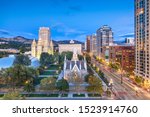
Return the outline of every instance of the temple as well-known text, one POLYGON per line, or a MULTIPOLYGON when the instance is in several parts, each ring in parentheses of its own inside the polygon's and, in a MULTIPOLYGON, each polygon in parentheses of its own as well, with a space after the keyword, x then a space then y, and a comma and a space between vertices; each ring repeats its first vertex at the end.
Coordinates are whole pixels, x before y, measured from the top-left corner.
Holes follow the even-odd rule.
POLYGON ((84 56, 84 60, 78 60, 78 54, 76 50, 77 49, 74 49, 73 54, 72 60, 67 60, 65 56, 64 62, 64 66, 63 70, 64 74, 64 79, 68 80, 69 83, 73 82, 74 78, 77 78, 84 82, 84 78, 86 74, 87 75, 88 74, 87 69, 87 63, 85 58, 84 56))
POLYGON ((50 29, 46 27, 41 27, 39 31, 39 38, 37 43, 35 40, 33 40, 31 48, 31 52, 32 56, 37 58, 40 59, 41 54, 44 52, 51 54, 53 54, 53 43, 50 37, 50 29))

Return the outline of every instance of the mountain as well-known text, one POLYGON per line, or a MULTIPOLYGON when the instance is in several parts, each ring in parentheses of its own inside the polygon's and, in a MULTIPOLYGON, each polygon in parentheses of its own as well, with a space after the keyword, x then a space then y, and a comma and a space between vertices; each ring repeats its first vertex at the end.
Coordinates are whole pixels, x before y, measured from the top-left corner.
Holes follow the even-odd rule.
MULTIPOLYGON (((7 42, 4 44, 0 44, 0 48, 2 49, 6 48, 4 49, 9 48, 13 48, 18 49, 18 48, 23 46, 28 48, 29 50, 31 47, 31 46, 33 39, 28 39, 24 37, 20 36, 16 36, 18 37, 10 38, 2 38, 4 37, 0 38, 0 42, 7 42)), ((58 45, 59 44, 69 44, 70 42, 70 40, 57 41, 53 40, 53 43, 56 48, 58 45)), ((75 44, 82 44, 82 45, 85 43, 75 40, 73 40, 75 44)))
POLYGON ((0 38, 0 42, 15 42, 27 44, 31 44, 32 42, 32 40, 31 39, 27 39, 27 38, 20 36, 16 36, 18 37, 10 38, 2 38, 4 37, 0 38))

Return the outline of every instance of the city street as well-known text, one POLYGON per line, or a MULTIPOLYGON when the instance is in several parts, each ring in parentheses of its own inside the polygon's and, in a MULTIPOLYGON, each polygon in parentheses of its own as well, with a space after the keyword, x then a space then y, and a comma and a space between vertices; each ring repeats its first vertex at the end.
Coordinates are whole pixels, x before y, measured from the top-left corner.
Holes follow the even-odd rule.
POLYGON ((139 88, 131 82, 126 78, 123 78, 123 84, 121 84, 121 77, 116 73, 114 73, 106 68, 106 67, 101 64, 94 59, 92 59, 92 63, 95 63, 96 67, 100 67, 98 68, 104 73, 106 78, 110 81, 112 78, 113 84, 112 89, 113 91, 116 95, 116 97, 124 100, 124 99, 127 100, 146 100, 150 99, 150 94, 141 88, 139 88))

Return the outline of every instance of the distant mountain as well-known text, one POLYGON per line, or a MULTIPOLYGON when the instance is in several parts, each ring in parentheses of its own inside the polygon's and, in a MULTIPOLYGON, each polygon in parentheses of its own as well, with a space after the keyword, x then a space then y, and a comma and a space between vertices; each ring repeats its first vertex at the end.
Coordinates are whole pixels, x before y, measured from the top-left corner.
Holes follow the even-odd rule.
POLYGON ((31 44, 32 42, 32 40, 31 39, 27 39, 27 38, 20 36, 16 36, 18 37, 10 38, 2 38, 4 37, 0 38, 0 42, 15 42, 27 44, 31 44))
MULTIPOLYGON (((29 39, 21 36, 16 36, 18 37, 10 38, 2 38, 4 37, 0 38, 0 42, 8 42, 9 44, 13 43, 21 45, 27 45, 28 47, 31 46, 33 39, 29 39)), ((58 44, 69 44, 70 42, 70 40, 57 41, 53 40, 53 42, 54 46, 58 46, 58 44)), ((82 45, 85 43, 75 40, 74 39, 74 43, 77 44, 82 44, 82 45)))
MULTIPOLYGON (((70 40, 63 40, 61 41, 53 41, 53 43, 57 46, 59 44, 70 44, 70 40)), ((75 44, 82 44, 83 45, 85 43, 75 40, 73 40, 75 44)))

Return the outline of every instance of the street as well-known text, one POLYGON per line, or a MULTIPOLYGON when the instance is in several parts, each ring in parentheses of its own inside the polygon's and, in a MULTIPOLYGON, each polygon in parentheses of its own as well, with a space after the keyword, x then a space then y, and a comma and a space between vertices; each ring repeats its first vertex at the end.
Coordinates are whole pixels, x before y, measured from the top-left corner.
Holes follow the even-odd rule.
POLYGON ((94 59, 92 59, 92 63, 93 63, 97 66, 95 67, 99 67, 99 69, 103 72, 105 76, 108 80, 109 82, 112 78, 113 83, 112 88, 113 92, 116 94, 116 98, 118 98, 124 100, 149 100, 150 98, 150 94, 146 91, 141 88, 138 87, 127 79, 128 78, 123 78, 123 84, 121 84, 121 79, 120 75, 119 75, 116 73, 112 72, 112 71, 107 69, 106 66, 105 66, 101 64, 97 61, 94 59))

